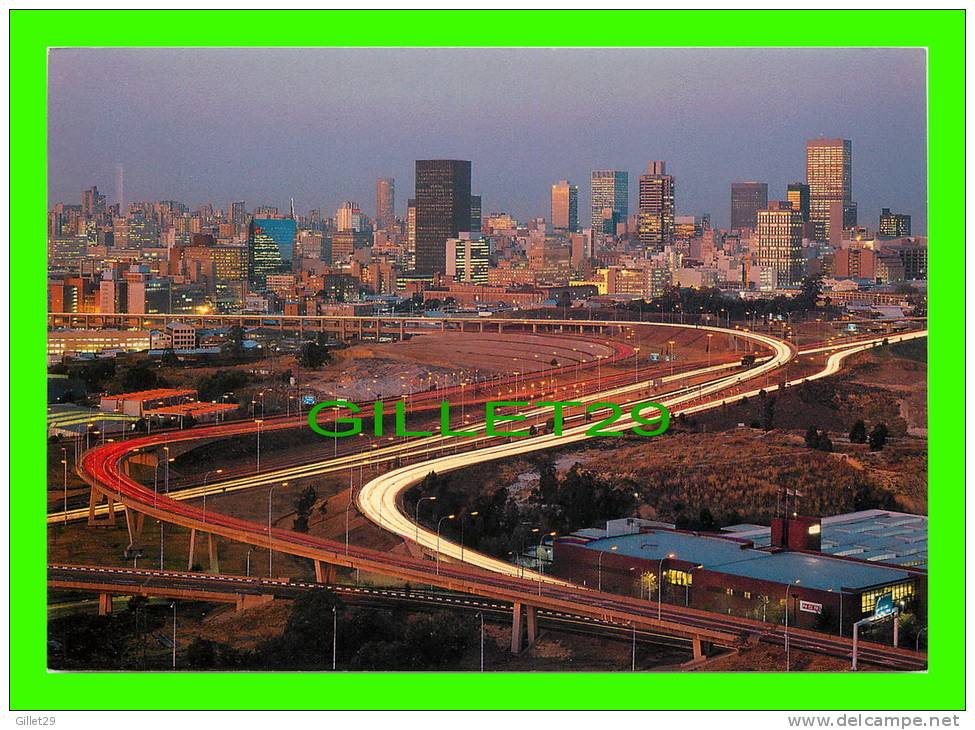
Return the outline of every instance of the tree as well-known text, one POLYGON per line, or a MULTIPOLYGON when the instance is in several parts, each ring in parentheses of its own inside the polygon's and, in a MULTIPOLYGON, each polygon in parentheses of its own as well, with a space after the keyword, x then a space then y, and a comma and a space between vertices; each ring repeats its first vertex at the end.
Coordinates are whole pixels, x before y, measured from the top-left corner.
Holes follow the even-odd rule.
POLYGON ((762 429, 765 431, 769 431, 773 429, 775 410, 775 399, 771 397, 766 396, 763 398, 762 411, 762 429))
POLYGON ((242 356, 244 352, 244 346, 245 330, 239 325, 235 325, 229 328, 228 335, 228 342, 230 347, 230 351, 233 356, 238 358, 242 356))
POLYGON ((853 443, 863 444, 867 442, 867 433, 864 421, 859 418, 853 425, 850 431, 849 440, 853 443))
POLYGON ((309 528, 309 520, 312 510, 317 499, 317 494, 313 486, 309 486, 301 492, 295 500, 294 505, 297 514, 293 523, 293 529, 298 532, 307 532, 309 528))
POLYGON ((805 435, 804 439, 806 448, 816 449, 819 439, 819 432, 816 426, 810 425, 805 435))
POLYGON ((167 381, 159 375, 159 373, 146 362, 141 362, 125 370, 122 374, 121 381, 121 385, 123 392, 134 392, 153 389, 167 386, 167 381))
POLYGON ((317 369, 331 362, 332 358, 328 351, 316 342, 306 342, 303 347, 299 359, 299 364, 303 367, 310 369, 317 369))
POLYGON ((869 446, 871 451, 879 451, 883 449, 887 441, 889 433, 887 426, 883 423, 878 423, 872 430, 869 435, 869 446))

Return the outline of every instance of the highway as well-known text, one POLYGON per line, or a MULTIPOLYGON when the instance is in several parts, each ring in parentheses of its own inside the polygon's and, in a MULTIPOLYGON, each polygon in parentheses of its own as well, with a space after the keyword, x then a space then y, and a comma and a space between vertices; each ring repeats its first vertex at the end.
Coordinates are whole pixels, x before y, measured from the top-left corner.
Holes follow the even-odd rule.
MULTIPOLYGON (((123 463, 136 449, 151 450, 176 441, 220 438, 254 432, 252 423, 196 428, 186 432, 162 433, 98 447, 85 453, 79 470, 84 479, 111 500, 123 503, 128 512, 136 512, 204 532, 311 559, 315 562, 357 568, 406 580, 526 606, 540 610, 559 611, 699 641, 708 641, 724 646, 740 645, 744 634, 759 635, 765 640, 779 640, 777 627, 669 605, 659 621, 655 607, 632 598, 588 590, 537 574, 512 575, 513 565, 465 549, 463 566, 452 560, 435 562, 402 557, 257 524, 218 513, 202 513, 196 508, 155 493, 127 476, 123 463)), ((394 470, 364 486, 358 501, 364 513, 384 527, 435 550, 435 535, 409 521, 397 508, 395 495, 434 469, 439 471, 585 439, 584 426, 572 426, 561 437, 550 434, 436 458, 394 470)), ((774 338, 753 333, 733 333, 756 341, 774 351, 771 359, 741 374, 719 375, 706 383, 678 389, 659 400, 677 409, 683 404, 709 397, 780 367, 795 356, 795 347, 774 338)), ((848 651, 849 640, 813 634, 805 640, 809 646, 834 653, 848 651)), ((906 662, 901 654, 880 646, 875 650, 893 666, 906 662)), ((449 558, 459 558, 459 546, 441 540, 440 553, 449 558)), ((840 368, 843 352, 831 356, 821 378, 840 368)), ((633 385, 598 393, 600 398, 612 398, 632 392, 633 385)), ((721 402, 719 398, 692 407, 695 411, 721 402)), ((924 657, 917 654, 909 660, 918 666, 924 657)), ((293 428, 293 423, 280 423, 268 427, 293 428)), ((892 342, 908 335, 889 337, 892 342)), ((414 449, 422 440, 407 445, 414 449)), ((380 455, 378 448, 370 457, 380 455)), ((627 427, 625 419, 618 426, 627 427)))

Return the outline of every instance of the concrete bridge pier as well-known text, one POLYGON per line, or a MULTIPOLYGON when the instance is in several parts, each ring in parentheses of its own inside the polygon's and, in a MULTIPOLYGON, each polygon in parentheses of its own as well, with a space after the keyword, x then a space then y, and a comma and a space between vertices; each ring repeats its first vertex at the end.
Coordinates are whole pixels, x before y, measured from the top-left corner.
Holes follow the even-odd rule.
POLYGON ((335 566, 329 563, 324 563, 318 560, 314 561, 315 569, 315 578, 316 582, 328 585, 335 584, 335 566))
POLYGON ((518 654, 525 649, 530 648, 535 642, 538 636, 537 611, 534 606, 525 606, 517 602, 513 604, 511 650, 513 654, 518 654), (523 641, 523 635, 527 631, 527 642, 523 641))
POLYGON ((114 500, 107 495, 103 498, 107 501, 108 512, 105 520, 96 520, 95 513, 97 506, 101 503, 103 496, 100 492, 91 486, 89 498, 88 519, 88 526, 92 527, 99 526, 115 526, 114 500))
POLYGON ((141 539, 144 525, 145 515, 135 511, 128 507, 124 507, 125 520, 129 539, 129 543, 124 552, 124 556, 127 558, 142 554, 142 550, 141 539))
POLYGON ((215 574, 219 574, 220 570, 216 538, 212 532, 208 534, 208 552, 209 572, 215 574))
POLYGON ((112 594, 108 593, 99 593, 98 614, 100 616, 110 615, 112 612, 112 594))

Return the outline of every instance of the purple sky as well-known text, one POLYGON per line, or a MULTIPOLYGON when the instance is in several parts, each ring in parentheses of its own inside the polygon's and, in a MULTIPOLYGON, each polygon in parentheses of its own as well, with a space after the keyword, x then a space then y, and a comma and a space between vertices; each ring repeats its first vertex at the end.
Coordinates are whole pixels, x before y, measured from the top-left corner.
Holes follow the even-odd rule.
POLYGON ((331 215, 343 199, 357 200, 365 212, 373 215, 375 178, 395 176, 397 213, 402 215, 413 190, 413 159, 451 157, 473 160, 473 190, 482 194, 484 212, 507 211, 522 219, 549 215, 549 185, 564 177, 580 186, 580 222, 588 224, 590 170, 604 168, 629 170, 631 212, 636 207, 636 179, 650 159, 664 159, 677 181, 678 214, 710 213, 716 225, 728 226, 730 185, 734 180, 767 180, 770 199, 783 197, 787 182, 804 179, 804 141, 820 135, 853 139, 854 198, 859 204, 860 222, 875 230, 881 206, 913 215, 914 233, 926 232, 925 52, 915 49, 53 49, 49 61, 49 192, 52 202, 80 202, 80 190, 95 183, 115 202, 115 164, 124 164, 126 201, 176 199, 195 207, 207 201, 220 208, 237 199, 284 208, 292 195, 299 213, 318 206, 331 215))

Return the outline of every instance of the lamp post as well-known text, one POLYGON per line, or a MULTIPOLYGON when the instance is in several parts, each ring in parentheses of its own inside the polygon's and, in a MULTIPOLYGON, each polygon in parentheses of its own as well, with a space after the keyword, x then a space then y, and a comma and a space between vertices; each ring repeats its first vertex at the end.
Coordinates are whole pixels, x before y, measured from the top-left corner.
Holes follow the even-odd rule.
POLYGON ((478 612, 480 619, 480 671, 483 672, 484 670, 484 619, 483 610, 478 612))
POLYGON ((542 581, 541 547, 545 536, 553 537, 553 554, 554 552, 554 538, 558 534, 554 531, 547 533, 540 534, 539 542, 536 551, 536 566, 538 574, 538 594, 541 595, 542 581))
POLYGON ((707 342, 708 364, 709 369, 711 365, 711 340, 714 334, 711 333, 707 333, 707 342))
POLYGON ((67 463, 66 448, 62 448, 62 453, 63 457, 60 462, 63 466, 63 486, 64 498, 63 516, 64 524, 67 525, 67 463))
POLYGON ((223 472, 222 468, 214 470, 210 470, 205 473, 203 481, 203 505, 202 509, 203 513, 203 523, 206 524, 206 502, 207 492, 206 490, 207 480, 210 474, 213 473, 219 474, 223 472))
POLYGON ((246 577, 250 577, 250 561, 252 549, 249 545, 246 554, 246 566, 245 573, 246 577))
POLYGON ((420 504, 424 501, 434 501, 437 499, 436 496, 429 496, 425 497, 418 498, 415 508, 415 542, 418 542, 418 532, 419 526, 418 515, 420 504))
POLYGON ((658 563, 658 620, 661 620, 662 614, 662 563, 666 560, 675 558, 675 553, 669 553, 661 558, 658 563))
MULTIPOLYGON (((273 551, 272 534, 271 530, 272 526, 271 518, 272 500, 273 492, 277 485, 271 485, 268 494, 268 519, 267 524, 269 557, 268 568, 268 578, 272 578, 272 567, 273 551)), ((281 485, 283 487, 287 486, 288 482, 282 482, 281 485)))
POLYGON ((786 660, 786 672, 790 671, 790 650, 789 635, 788 631, 789 627, 789 593, 792 585, 801 583, 799 579, 796 579, 795 581, 787 586, 785 596, 785 628, 784 637, 786 660))
POLYGON ((634 368, 635 378, 634 383, 638 383, 639 379, 638 371, 639 367, 639 358, 640 346, 634 348, 634 368))
POLYGON ((256 447, 256 472, 260 474, 260 441, 261 431, 263 419, 255 419, 255 423, 257 424, 256 447))
MULTIPOLYGON (((464 527, 465 521, 462 515, 460 522, 460 561, 463 562, 464 558, 464 527)), ((479 515, 479 511, 475 511, 468 513, 468 517, 475 517, 479 515)))
POLYGON ((172 649, 172 669, 176 670, 177 633, 177 605, 175 599, 172 604, 173 612, 173 626, 172 649))
POLYGON ((164 446, 163 448, 166 457, 165 461, 164 478, 164 485, 167 496, 169 492, 169 467, 170 459, 169 454, 170 450, 168 446, 164 446))
POLYGON ((689 588, 691 583, 693 571, 704 567, 703 564, 699 564, 689 569, 688 574, 688 579, 685 585, 685 607, 689 607, 689 588))
MULTIPOLYGON (((597 590, 601 592, 601 564, 602 558, 605 554, 605 551, 600 551, 599 555, 597 559, 597 590)), ((618 550, 618 545, 614 545, 609 549, 614 552, 618 550)))
POLYGON ((453 520, 456 516, 453 514, 452 514, 439 518, 437 525, 436 559, 436 574, 439 575, 440 555, 439 546, 440 548, 440 532, 441 526, 444 520, 453 520))
MULTIPOLYGON (((345 554, 349 555, 349 541, 350 527, 349 523, 350 509, 355 502, 355 493, 354 488, 351 483, 350 483, 350 496, 345 511, 345 554)), ((351 482, 351 472, 350 474, 350 482, 351 482)))

